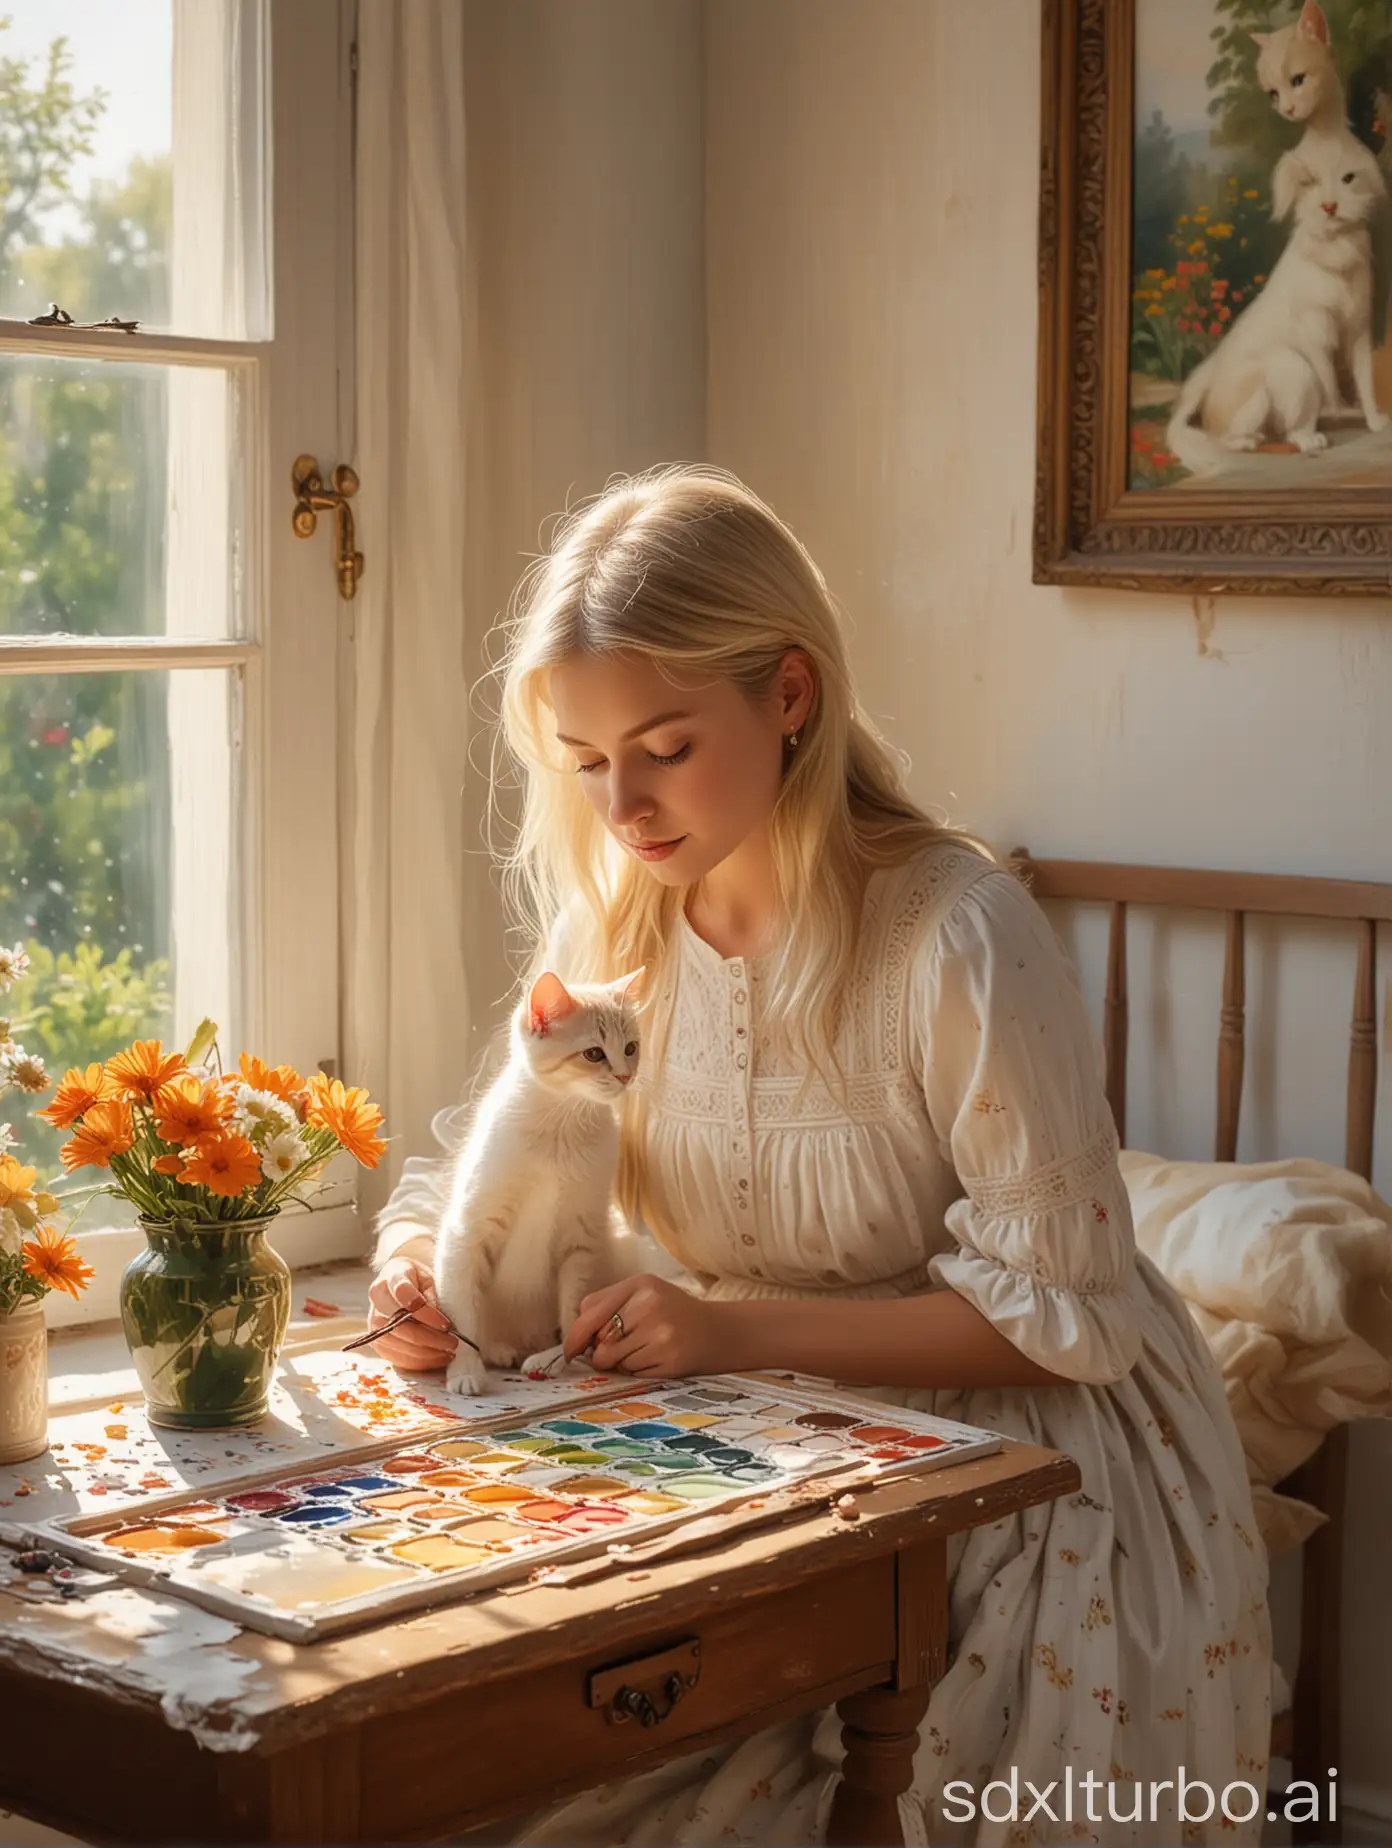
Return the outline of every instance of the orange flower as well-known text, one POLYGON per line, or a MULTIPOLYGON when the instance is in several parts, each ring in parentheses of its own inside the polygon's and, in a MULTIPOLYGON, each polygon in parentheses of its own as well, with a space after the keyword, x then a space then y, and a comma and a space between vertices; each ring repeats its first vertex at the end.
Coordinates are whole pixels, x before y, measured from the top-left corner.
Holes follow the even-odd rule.
POLYGON ((0 1157, 0 1210, 7 1208, 17 1201, 25 1205, 33 1205, 32 1185, 36 1177, 36 1169, 22 1165, 13 1155, 7 1153, 0 1157))
POLYGON ((105 1067, 107 1078, 120 1095, 128 1100, 141 1099, 148 1103, 160 1089, 187 1070, 182 1054, 164 1054, 160 1040, 135 1041, 130 1048, 108 1060, 105 1067))
POLYGON ((100 1062, 83 1069, 69 1068, 48 1107, 33 1113, 56 1128, 67 1129, 77 1121, 96 1103, 111 1097, 117 1093, 100 1062))
POLYGON ((180 1156, 176 1154, 168 1154, 156 1158, 152 1164, 153 1171, 161 1174, 177 1176, 182 1172, 183 1164, 180 1156))
POLYGON ((306 1080, 289 1064, 270 1068, 260 1059, 243 1052, 239 1060, 240 1079, 255 1090, 271 1094, 296 1109, 301 1115, 307 1096, 306 1080))
POLYGON ((190 1075, 181 1077, 162 1087, 153 1100, 157 1133, 163 1141, 187 1147, 203 1137, 218 1134, 226 1122, 230 1109, 230 1098, 215 1085, 206 1085, 190 1075))
POLYGON ((35 1238, 24 1242, 22 1250, 25 1272, 53 1289, 61 1289, 76 1298, 94 1275, 93 1267, 78 1258, 72 1236, 59 1234, 50 1228, 40 1228, 35 1238))
POLYGON ((371 1102, 365 1089, 358 1087, 346 1089, 341 1080, 319 1073, 309 1083, 310 1099, 305 1119, 311 1124, 329 1130, 346 1150, 367 1168, 376 1168, 388 1144, 374 1133, 383 1121, 383 1112, 371 1102))
POLYGON ((193 1152, 184 1162, 181 1177, 186 1183, 205 1186, 212 1192, 227 1197, 234 1197, 256 1185, 262 1177, 260 1156, 248 1138, 232 1133, 220 1133, 205 1138, 194 1146, 193 1152))
POLYGON ((60 1147, 59 1154, 68 1172, 83 1166, 108 1167, 112 1156, 127 1152, 134 1143, 134 1128, 130 1106, 124 1099, 109 1099, 94 1104, 84 1115, 71 1140, 60 1147))

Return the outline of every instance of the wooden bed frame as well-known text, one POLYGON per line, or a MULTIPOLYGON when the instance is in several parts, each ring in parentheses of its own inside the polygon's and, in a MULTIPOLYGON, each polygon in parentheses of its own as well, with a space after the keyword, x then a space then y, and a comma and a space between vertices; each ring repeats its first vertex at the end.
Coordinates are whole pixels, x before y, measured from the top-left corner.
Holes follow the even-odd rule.
MULTIPOLYGON (((1107 904, 1110 918, 1103 1030, 1108 1095, 1120 1138, 1125 1144, 1128 1020, 1126 917, 1133 906, 1222 912, 1228 921, 1218 1042, 1214 1160, 1235 1161, 1245 1058, 1245 917, 1256 913, 1354 924, 1357 944, 1349 1047, 1345 1166, 1371 1182, 1378 1062, 1376 1016, 1376 925, 1392 922, 1392 884, 1063 860, 1034 860, 1024 847, 1010 855, 1010 865, 1039 899, 1107 904)), ((1348 1425, 1336 1425, 1311 1458, 1277 1487, 1312 1504, 1329 1517, 1302 1545, 1299 1659, 1291 1708, 1272 1717, 1271 1756, 1291 1760, 1294 1777, 1321 1785, 1340 1758, 1342 1576, 1348 1425)), ((1340 1824, 1327 1821, 1312 1828, 1295 1825, 1295 1839, 1337 1844, 1343 1839, 1340 1824)))

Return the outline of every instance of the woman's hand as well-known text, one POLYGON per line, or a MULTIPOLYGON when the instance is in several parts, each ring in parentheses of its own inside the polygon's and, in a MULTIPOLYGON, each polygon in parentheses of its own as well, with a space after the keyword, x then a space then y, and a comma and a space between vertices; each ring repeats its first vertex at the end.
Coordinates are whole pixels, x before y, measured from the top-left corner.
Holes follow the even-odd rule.
POLYGON ((597 1339, 590 1360, 598 1371, 621 1371, 652 1378, 670 1378, 725 1371, 732 1362, 722 1340, 719 1306, 702 1301, 668 1280, 644 1273, 635 1275, 583 1298, 576 1318, 564 1341, 565 1359, 573 1359, 597 1339), (609 1326, 616 1312, 622 1321, 623 1334, 609 1326))
POLYGON ((435 1284, 430 1267, 413 1259, 395 1256, 384 1265, 370 1287, 368 1329, 381 1328, 400 1308, 412 1309, 412 1317, 373 1344, 376 1352, 396 1367, 408 1371, 432 1371, 447 1368, 459 1344, 447 1330, 447 1321, 438 1308, 435 1284))

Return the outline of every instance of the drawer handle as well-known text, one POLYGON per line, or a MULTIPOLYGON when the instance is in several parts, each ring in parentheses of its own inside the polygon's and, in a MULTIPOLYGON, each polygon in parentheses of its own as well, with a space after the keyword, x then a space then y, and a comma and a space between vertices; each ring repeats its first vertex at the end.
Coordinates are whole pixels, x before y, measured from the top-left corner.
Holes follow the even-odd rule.
POLYGON ((700 1643, 694 1638, 671 1649, 595 1671, 588 1677, 588 1705, 606 1708, 610 1723, 619 1724, 636 1718, 643 1727, 653 1727, 663 1722, 680 1702, 698 1683, 700 1675, 700 1643))

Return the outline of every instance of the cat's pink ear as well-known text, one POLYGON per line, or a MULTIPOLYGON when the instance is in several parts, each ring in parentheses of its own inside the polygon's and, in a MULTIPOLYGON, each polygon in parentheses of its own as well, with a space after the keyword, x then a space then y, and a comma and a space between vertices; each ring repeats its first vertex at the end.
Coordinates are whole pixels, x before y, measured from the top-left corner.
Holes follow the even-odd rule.
POLYGON ((537 978, 530 991, 528 1002, 528 1016, 531 1032, 538 1037, 546 1037, 552 1025, 574 1012, 577 1004, 559 978, 548 970, 537 978))
POLYGON ((1267 33, 1253 30, 1249 30, 1248 35, 1252 42, 1257 45, 1259 49, 1264 49, 1269 41, 1271 35, 1267 33))
POLYGON ((1296 26, 1300 36, 1313 39, 1328 46, 1330 39, 1328 23, 1319 0, 1305 0, 1296 26))
POLYGON ((636 1004, 642 1000, 647 988, 647 966, 644 965, 637 970, 615 980, 610 986, 619 991, 620 997, 625 1002, 636 1004))

